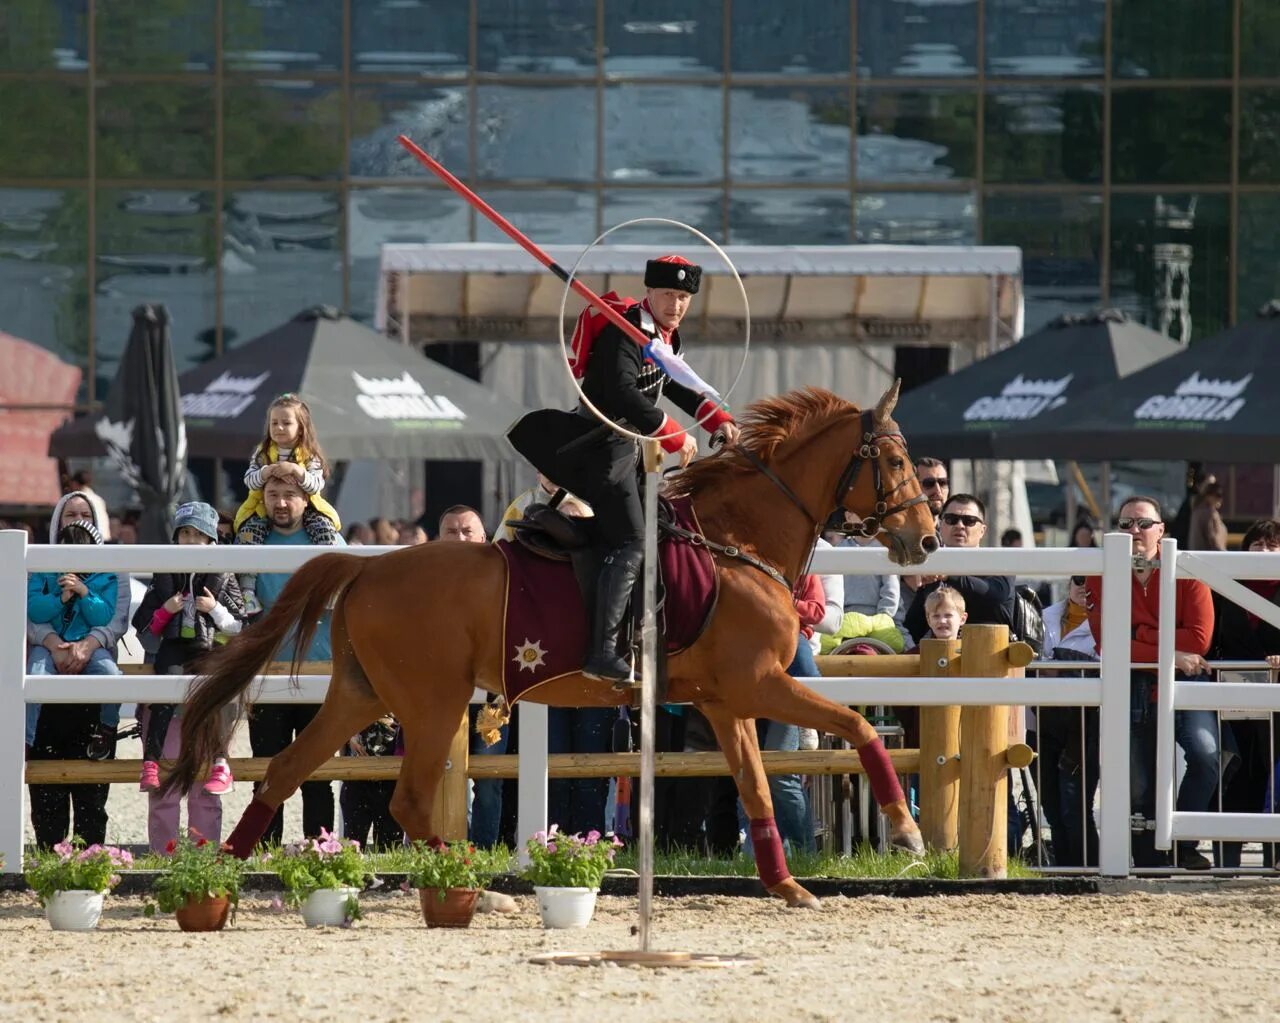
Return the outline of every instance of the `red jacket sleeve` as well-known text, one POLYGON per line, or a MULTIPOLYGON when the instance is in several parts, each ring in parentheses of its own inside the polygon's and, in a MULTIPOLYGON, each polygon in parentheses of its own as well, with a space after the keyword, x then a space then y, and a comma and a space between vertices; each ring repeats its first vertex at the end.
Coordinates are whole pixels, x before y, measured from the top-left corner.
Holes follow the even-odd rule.
POLYGON ((797 584, 793 594, 801 625, 810 633, 815 625, 823 620, 826 612, 825 595, 820 579, 817 575, 810 574, 802 577, 797 584))

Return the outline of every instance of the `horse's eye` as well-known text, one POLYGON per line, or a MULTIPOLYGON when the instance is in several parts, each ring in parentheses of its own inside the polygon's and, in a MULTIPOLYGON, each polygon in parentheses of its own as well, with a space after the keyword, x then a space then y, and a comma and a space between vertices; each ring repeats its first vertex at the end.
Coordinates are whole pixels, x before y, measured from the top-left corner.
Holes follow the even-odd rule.
POLYGON ((904 469, 905 463, 901 457, 896 457, 891 457, 889 461, 891 468, 898 470, 904 469))

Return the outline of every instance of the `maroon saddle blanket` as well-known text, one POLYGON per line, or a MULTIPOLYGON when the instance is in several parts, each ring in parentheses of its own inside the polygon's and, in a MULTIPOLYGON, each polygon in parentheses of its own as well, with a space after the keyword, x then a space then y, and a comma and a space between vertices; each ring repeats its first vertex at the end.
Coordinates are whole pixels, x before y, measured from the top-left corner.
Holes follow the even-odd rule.
MULTIPOLYGON (((506 560, 508 570, 503 623, 503 677, 506 700, 511 706, 536 687, 581 669, 589 638, 587 614, 571 563, 539 556, 518 543, 502 540, 496 544, 506 560)), ((662 536, 659 543, 659 568, 665 595, 661 610, 668 654, 678 653, 692 645, 704 629, 716 602, 718 580, 711 552, 682 538, 662 536)), ((690 500, 683 498, 669 502, 675 524, 693 532, 701 533, 690 500)))

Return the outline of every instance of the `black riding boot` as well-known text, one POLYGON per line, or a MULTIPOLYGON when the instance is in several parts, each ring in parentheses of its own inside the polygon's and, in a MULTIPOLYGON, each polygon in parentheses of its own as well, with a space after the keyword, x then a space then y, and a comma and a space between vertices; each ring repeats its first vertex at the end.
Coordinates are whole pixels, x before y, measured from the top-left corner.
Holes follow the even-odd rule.
POLYGON ((629 602, 642 567, 643 550, 640 542, 614 549, 605 557, 598 581, 589 652, 581 672, 588 677, 607 680, 616 683, 627 683, 631 674, 629 663, 617 653, 619 634, 625 622, 629 602))

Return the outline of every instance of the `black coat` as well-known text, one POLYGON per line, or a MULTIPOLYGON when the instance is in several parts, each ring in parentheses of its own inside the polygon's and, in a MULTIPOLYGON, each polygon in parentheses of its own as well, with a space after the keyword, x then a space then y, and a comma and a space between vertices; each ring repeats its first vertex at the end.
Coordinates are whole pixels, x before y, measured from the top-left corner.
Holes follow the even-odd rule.
MULTIPOLYGON (((1005 576, 958 576, 948 576, 944 581, 964 598, 968 624, 982 624, 1011 625, 1013 621, 1014 578, 1005 576)), ((904 627, 917 643, 929 632, 925 611, 925 599, 942 584, 936 582, 921 586, 916 592, 914 599, 903 620, 904 627)))
MULTIPOLYGON (((197 573, 193 576, 186 573, 156 573, 150 586, 132 620, 136 632, 142 634, 148 630, 155 611, 176 593, 190 591, 199 597, 206 587, 217 601, 235 618, 244 619, 244 604, 238 580, 233 573, 197 573)), ((190 641, 202 649, 213 649, 217 629, 210 614, 197 612, 195 616, 195 635, 190 641)), ((179 639, 183 616, 179 612, 166 626, 162 639, 179 639)))
POLYGON ((1261 660, 1269 654, 1280 654, 1280 630, 1262 621, 1250 621, 1249 612, 1215 592, 1213 596, 1215 619, 1214 633, 1209 656, 1211 660, 1261 660))

